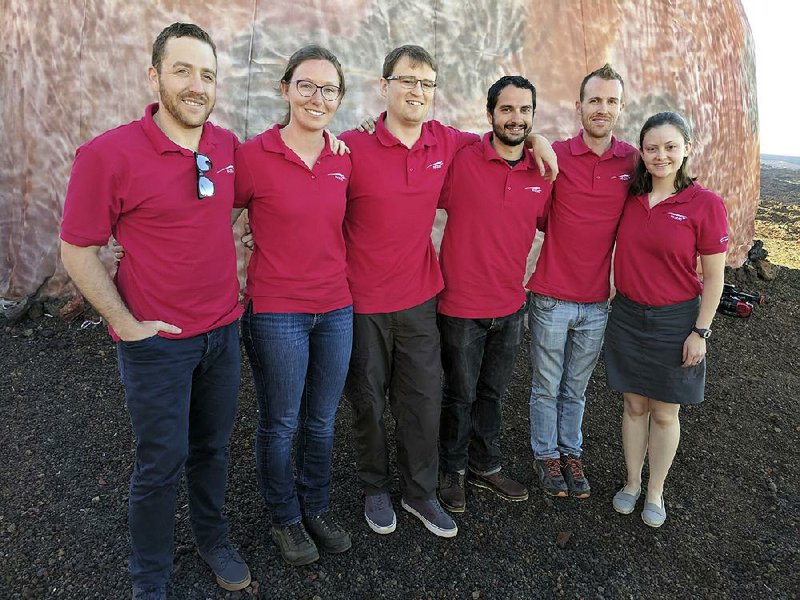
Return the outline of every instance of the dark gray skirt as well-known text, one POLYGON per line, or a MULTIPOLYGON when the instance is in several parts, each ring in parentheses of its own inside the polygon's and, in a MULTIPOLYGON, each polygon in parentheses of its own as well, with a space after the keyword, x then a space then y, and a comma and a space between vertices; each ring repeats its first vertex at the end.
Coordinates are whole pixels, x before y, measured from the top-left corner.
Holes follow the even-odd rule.
POLYGON ((686 405, 703 403, 706 366, 706 360, 701 361, 696 367, 681 368, 683 344, 695 323, 699 308, 699 298, 677 304, 654 307, 637 304, 618 293, 613 301, 606 331, 603 350, 608 386, 613 390, 624 393, 634 393, 664 402, 686 405))

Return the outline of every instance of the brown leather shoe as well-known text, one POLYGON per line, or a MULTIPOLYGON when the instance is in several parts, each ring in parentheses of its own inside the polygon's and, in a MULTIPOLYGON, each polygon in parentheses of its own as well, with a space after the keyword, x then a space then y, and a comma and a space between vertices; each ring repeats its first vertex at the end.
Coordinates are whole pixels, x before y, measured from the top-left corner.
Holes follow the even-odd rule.
POLYGON ((460 473, 440 473, 438 495, 442 506, 451 512, 458 513, 463 513, 465 510, 465 475, 460 473))
POLYGON ((488 489, 504 499, 512 501, 523 501, 527 500, 529 496, 527 488, 518 482, 505 476, 501 470, 489 475, 482 475, 474 471, 470 470, 468 479, 469 483, 477 487, 488 489))

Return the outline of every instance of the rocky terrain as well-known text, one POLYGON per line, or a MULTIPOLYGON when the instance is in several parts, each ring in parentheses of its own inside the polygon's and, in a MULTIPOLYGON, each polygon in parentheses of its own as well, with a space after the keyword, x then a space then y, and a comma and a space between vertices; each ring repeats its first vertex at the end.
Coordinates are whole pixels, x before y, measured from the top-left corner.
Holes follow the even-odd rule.
MULTIPOLYGON (((254 582, 245 592, 223 593, 193 548, 184 493, 178 502, 177 548, 170 599, 260 598, 346 599, 399 598, 796 598, 800 589, 800 480, 798 400, 800 394, 800 266, 797 262, 800 195, 799 171, 763 169, 762 201, 757 230, 776 265, 773 281, 760 281, 751 267, 728 273, 728 280, 768 296, 748 320, 717 315, 709 348, 709 371, 705 405, 682 410, 682 440, 665 492, 668 520, 659 531, 643 525, 638 511, 627 517, 613 512, 610 499, 624 479, 620 433, 621 399, 606 389, 602 361, 590 381, 585 428, 585 464, 594 492, 589 500, 551 500, 537 491, 528 440, 529 358, 525 350, 520 357, 504 408, 504 447, 507 473, 532 485, 530 501, 511 504, 474 487, 468 491, 467 513, 457 517, 460 533, 452 541, 435 538, 401 508, 395 491, 398 527, 392 536, 371 533, 362 516, 363 502, 354 478, 348 404, 342 400, 335 443, 332 510, 353 536, 353 550, 298 569, 284 564, 268 535, 268 516, 257 491, 253 454, 255 402, 248 364, 244 361, 239 416, 232 443, 228 506, 232 532, 252 570, 254 582)), ((101 325, 81 327, 82 318, 68 324, 45 316, 0 329, 0 552, 0 598, 130 598, 126 532, 127 483, 133 459, 131 430, 116 369, 114 346, 101 325)))

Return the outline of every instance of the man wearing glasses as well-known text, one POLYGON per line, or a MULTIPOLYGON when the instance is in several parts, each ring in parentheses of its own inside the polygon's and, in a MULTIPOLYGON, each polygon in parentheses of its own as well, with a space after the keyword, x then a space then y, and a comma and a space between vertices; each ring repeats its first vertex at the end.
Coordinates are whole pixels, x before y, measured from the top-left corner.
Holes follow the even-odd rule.
POLYGON ((365 517, 370 528, 381 535, 395 531, 396 518, 388 492, 390 487, 389 451, 383 419, 387 394, 396 423, 395 436, 403 508, 418 517, 429 531, 440 537, 455 537, 458 528, 436 499, 438 467, 437 441, 441 403, 441 368, 439 336, 436 323, 436 294, 444 287, 435 252, 430 236, 438 199, 450 161, 460 148, 478 140, 477 136, 425 119, 433 99, 437 68, 431 55, 422 47, 407 45, 395 49, 385 57, 380 88, 387 109, 378 119, 374 135, 351 130, 340 137, 350 148, 353 163, 344 228, 348 259, 348 276, 354 303, 354 343, 345 393, 353 409, 353 434, 357 458, 357 474, 365 493, 365 517))
POLYGON ((130 567, 134 599, 164 599, 173 559, 177 486, 185 469, 191 524, 200 555, 209 564, 224 590, 240 590, 250 584, 250 571, 228 538, 228 522, 222 512, 227 473, 228 443, 235 419, 240 377, 240 354, 236 321, 240 315, 235 249, 229 220, 233 203, 233 154, 238 142, 233 134, 206 121, 215 104, 217 62, 215 47, 207 33, 195 25, 175 23, 160 33, 155 42, 147 79, 159 102, 148 106, 142 119, 106 132, 78 148, 71 174, 61 230, 63 264, 80 291, 105 318, 117 347, 119 368, 136 442, 136 459, 129 492, 130 567), (127 249, 114 283, 98 258, 98 250, 112 234, 127 249))

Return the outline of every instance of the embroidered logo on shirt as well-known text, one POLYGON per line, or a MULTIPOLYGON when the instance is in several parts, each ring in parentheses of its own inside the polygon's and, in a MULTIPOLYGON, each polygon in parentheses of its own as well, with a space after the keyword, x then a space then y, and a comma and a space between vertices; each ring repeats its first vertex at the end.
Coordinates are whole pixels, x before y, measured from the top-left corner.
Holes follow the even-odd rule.
POLYGON ((729 240, 729 236, 727 235, 724 236, 720 238, 720 243, 723 243, 728 241, 729 240))
POLYGON ((339 181, 343 182, 347 179, 345 175, 341 173, 335 172, 333 173, 329 173, 328 175, 333 177, 339 181))
POLYGON ((631 175, 627 173, 626 173, 616 176, 612 176, 611 179, 618 179, 622 181, 628 181, 631 179, 631 175))
POLYGON ((683 221, 687 219, 687 216, 677 213, 671 212, 666 213, 673 219, 677 221, 683 221))
POLYGON ((426 168, 437 170, 442 169, 444 165, 443 161, 437 161, 427 166, 426 168))
POLYGON ((221 169, 216 172, 218 174, 224 172, 228 174, 234 174, 234 166, 235 165, 231 164, 221 169))
POLYGON ((529 190, 532 192, 537 193, 541 193, 541 187, 537 186, 532 186, 524 188, 525 190, 529 190))

